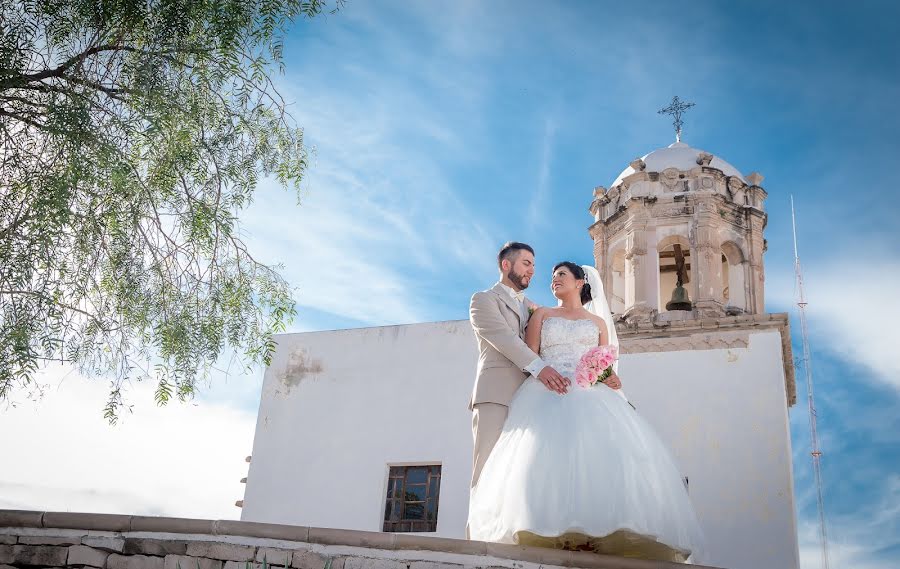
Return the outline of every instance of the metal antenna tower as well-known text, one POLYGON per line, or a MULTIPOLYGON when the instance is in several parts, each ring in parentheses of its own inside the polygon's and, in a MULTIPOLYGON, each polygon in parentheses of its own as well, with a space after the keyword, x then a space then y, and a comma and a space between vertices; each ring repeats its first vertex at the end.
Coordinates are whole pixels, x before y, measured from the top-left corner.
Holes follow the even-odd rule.
POLYGON ((791 207, 795 261, 796 282, 798 290, 798 298, 797 303, 801 325, 803 356, 803 363, 806 379, 807 394, 813 465, 815 478, 819 519, 819 533, 822 550, 822 569, 829 569, 828 544, 820 460, 822 453, 819 449, 817 430, 817 414, 814 399, 813 384, 807 322, 805 309, 807 305, 804 291, 801 267, 798 251, 793 198, 791 194, 791 207))

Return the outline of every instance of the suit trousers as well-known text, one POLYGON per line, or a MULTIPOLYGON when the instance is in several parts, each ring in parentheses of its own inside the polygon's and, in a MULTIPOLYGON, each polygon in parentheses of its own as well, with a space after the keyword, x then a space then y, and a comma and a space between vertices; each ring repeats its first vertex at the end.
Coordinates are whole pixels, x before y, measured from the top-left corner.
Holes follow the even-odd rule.
POLYGON ((473 406, 473 414, 472 423, 474 443, 473 456, 473 469, 470 487, 474 487, 477 483, 483 467, 500 436, 509 410, 508 406, 495 403, 480 403, 473 406))
MULTIPOLYGON (((473 405, 473 412, 472 425, 474 442, 473 457, 473 472, 470 487, 474 487, 489 456, 500 436, 508 413, 508 406, 494 403, 481 403, 473 405)), ((469 528, 467 523, 465 530, 466 538, 469 539, 469 528)))

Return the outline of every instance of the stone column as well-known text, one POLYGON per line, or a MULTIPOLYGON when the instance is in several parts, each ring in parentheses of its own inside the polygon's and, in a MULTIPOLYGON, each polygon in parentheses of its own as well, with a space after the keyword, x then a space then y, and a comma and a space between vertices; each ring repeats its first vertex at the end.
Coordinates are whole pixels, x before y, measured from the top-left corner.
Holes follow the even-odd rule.
POLYGON ((749 268, 748 275, 749 297, 748 312, 755 314, 761 314, 765 312, 764 295, 764 275, 763 254, 765 250, 765 242, 763 236, 763 230, 765 223, 765 217, 754 211, 750 216, 750 235, 748 241, 748 258, 749 268))
POLYGON ((633 293, 633 302, 626 308, 625 317, 629 322, 642 322, 649 321, 652 315, 652 310, 649 298, 651 288, 648 284, 649 278, 654 276, 652 272, 653 261, 647 253, 646 229, 644 225, 639 225, 631 227, 626 247, 626 259, 630 270, 628 277, 631 282, 633 293))
POLYGON ((699 318, 715 317, 724 315, 723 307, 720 301, 722 294, 722 283, 721 252, 718 241, 718 229, 715 208, 715 204, 708 202, 699 202, 697 206, 697 212, 694 228, 694 249, 696 256, 696 271, 697 285, 696 290, 697 296, 694 300, 694 306, 699 318))
POLYGON ((608 244, 605 228, 601 223, 596 223, 589 228, 589 233, 593 241, 593 251, 594 265, 601 277, 603 283, 606 290, 611 290, 611 259, 609 259, 608 244))
POLYGON ((658 313, 665 310, 665 306, 660 306, 659 258, 657 253, 658 245, 658 235, 657 234, 655 224, 645 231, 645 239, 646 253, 644 256, 644 267, 645 283, 647 294, 647 305, 652 313, 658 313))

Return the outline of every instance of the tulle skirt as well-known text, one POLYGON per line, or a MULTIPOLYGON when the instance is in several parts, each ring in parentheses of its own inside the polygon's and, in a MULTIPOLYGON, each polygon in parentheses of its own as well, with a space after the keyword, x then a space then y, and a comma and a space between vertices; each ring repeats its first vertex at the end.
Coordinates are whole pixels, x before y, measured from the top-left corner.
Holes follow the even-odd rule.
POLYGON ((703 536, 679 470, 666 448, 649 425, 623 398, 604 385, 584 390, 573 385, 565 396, 552 393, 534 378, 529 378, 514 397, 503 432, 485 465, 470 498, 468 525, 473 540, 595 551, 608 554, 672 561, 699 560, 703 536))

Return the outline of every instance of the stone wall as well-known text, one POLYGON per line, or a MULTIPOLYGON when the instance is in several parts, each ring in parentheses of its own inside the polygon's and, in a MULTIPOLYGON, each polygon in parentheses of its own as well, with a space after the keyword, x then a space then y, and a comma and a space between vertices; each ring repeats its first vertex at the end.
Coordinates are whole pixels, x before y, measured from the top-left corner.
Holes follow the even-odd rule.
POLYGON ((264 565, 273 569, 554 569, 563 567, 593 569, 673 569, 681 565, 619 558, 594 554, 421 536, 417 534, 394 534, 220 520, 204 520, 116 515, 0 510, 0 569, 72 568, 77 569, 262 569, 264 565))

